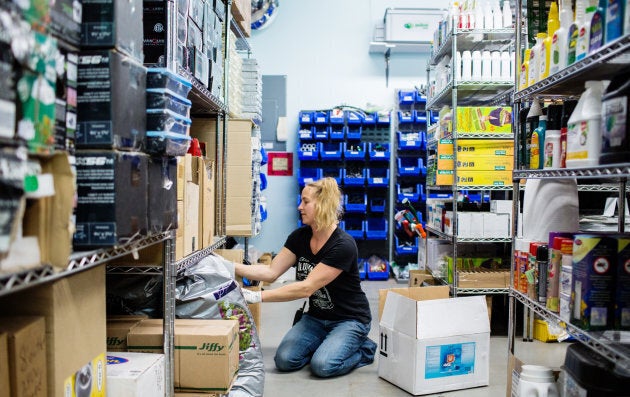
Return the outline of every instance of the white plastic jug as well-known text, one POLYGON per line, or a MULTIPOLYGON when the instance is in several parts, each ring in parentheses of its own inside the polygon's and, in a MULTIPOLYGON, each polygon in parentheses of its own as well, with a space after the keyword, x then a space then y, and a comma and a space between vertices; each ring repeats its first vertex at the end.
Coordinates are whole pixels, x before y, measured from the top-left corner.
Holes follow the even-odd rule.
POLYGON ((519 397, 559 397, 559 393, 552 370, 547 367, 535 365, 523 365, 519 381, 519 397))

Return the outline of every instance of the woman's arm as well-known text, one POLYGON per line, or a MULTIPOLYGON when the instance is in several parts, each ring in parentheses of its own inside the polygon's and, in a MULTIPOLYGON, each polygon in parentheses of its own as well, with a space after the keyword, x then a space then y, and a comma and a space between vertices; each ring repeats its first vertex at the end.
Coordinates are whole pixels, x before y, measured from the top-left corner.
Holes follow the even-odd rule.
POLYGON ((253 265, 235 264, 235 271, 237 275, 253 280, 268 282, 273 282, 295 264, 297 258, 291 251, 284 247, 283 247, 281 251, 274 257, 270 266, 266 265, 253 265))
POLYGON ((288 301, 310 297, 316 291, 333 281, 343 270, 320 263, 319 262, 310 273, 305 280, 296 282, 274 289, 269 289, 262 291, 262 301, 269 302, 279 302, 288 301))

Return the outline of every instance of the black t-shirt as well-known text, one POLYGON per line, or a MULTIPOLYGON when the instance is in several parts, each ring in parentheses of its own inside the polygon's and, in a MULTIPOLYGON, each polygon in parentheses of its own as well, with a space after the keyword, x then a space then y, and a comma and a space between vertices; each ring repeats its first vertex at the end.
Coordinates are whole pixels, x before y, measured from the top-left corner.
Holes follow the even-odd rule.
POLYGON ((352 237, 343 230, 337 227, 328 240, 317 254, 313 254, 310 248, 310 242, 312 235, 312 230, 310 226, 303 226, 292 232, 288 237, 284 246, 296 255, 297 261, 295 265, 297 272, 296 277, 298 281, 305 279, 311 271, 319 262, 342 270, 341 274, 330 283, 313 294, 309 299, 309 307, 308 314, 322 320, 338 320, 355 319, 363 323, 369 323, 371 319, 371 314, 367 298, 361 287, 357 263, 358 255, 356 243, 352 237))

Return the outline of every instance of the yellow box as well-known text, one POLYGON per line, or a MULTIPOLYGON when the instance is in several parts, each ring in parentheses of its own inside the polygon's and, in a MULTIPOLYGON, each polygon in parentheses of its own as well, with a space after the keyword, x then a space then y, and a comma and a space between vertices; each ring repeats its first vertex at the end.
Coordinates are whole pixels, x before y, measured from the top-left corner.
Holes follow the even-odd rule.
POLYGON ((512 107, 483 107, 473 106, 471 107, 457 107, 456 111, 457 125, 457 130, 461 132, 472 133, 488 133, 507 134, 511 133, 512 125, 512 107))
POLYGON ((440 139, 437 144, 437 151, 438 155, 441 154, 453 154, 453 140, 449 139, 440 139))
POLYGON ((438 185, 446 185, 451 186, 453 183, 454 179, 454 171, 452 170, 440 170, 438 169, 436 173, 436 180, 435 184, 438 185))
POLYGON ((458 155, 457 158, 457 164, 458 174, 460 170, 480 171, 487 170, 498 171, 513 170, 514 160, 514 156, 483 156, 466 154, 458 155))
POLYGON ((450 153, 451 154, 442 154, 438 153, 437 158, 437 169, 440 170, 453 170, 454 168, 454 154, 450 153))
POLYGON ((90 362, 66 379, 64 383, 64 396, 71 397, 106 397, 105 367, 106 367, 105 353, 102 353, 90 362), (86 394, 86 390, 89 390, 89 394, 86 394))
POLYGON ((548 324, 546 321, 539 319, 534 319, 534 331, 533 338, 543 342, 557 342, 557 335, 551 334, 549 331, 548 324))
POLYGON ((457 186, 508 186, 512 184, 512 171, 468 171, 458 169, 457 174, 457 186))
POLYGON ((514 142, 511 140, 498 140, 494 139, 492 140, 482 139, 484 140, 476 139, 459 139, 457 142, 457 152, 459 157, 463 153, 467 153, 477 155, 513 156, 514 152, 514 142))

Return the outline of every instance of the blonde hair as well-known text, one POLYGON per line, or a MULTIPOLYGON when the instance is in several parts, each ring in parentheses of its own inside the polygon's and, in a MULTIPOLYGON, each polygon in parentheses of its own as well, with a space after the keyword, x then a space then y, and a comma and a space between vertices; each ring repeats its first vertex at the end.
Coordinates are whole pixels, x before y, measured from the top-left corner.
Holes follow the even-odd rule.
POLYGON ((312 226, 314 230, 320 230, 330 226, 337 224, 343 214, 342 193, 335 179, 330 177, 326 177, 305 185, 313 190, 313 196, 315 199, 315 214, 314 219, 315 225, 312 226))

